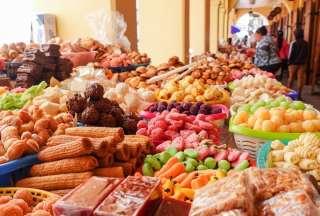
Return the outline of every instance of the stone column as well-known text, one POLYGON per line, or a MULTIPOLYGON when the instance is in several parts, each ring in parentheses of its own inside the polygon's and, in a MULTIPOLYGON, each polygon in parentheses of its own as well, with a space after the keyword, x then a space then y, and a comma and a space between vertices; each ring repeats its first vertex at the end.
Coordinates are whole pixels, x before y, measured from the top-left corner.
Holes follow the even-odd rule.
POLYGON ((211 0, 210 3, 210 51, 216 53, 218 50, 218 43, 219 33, 218 35, 219 29, 219 10, 220 0, 211 0))

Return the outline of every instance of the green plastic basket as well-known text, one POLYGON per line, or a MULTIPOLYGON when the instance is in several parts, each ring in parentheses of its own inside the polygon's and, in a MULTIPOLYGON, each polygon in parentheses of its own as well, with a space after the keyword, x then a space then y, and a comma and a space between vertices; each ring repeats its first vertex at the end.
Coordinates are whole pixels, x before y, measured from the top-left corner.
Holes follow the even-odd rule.
MULTIPOLYGON (((272 162, 270 157, 269 156, 271 148, 271 145, 272 141, 268 141, 257 151, 256 166, 259 168, 271 168, 272 166, 272 162)), ((286 145, 287 145, 289 141, 285 140, 280 140, 280 142, 286 145)))
MULTIPOLYGON (((253 137, 268 140, 291 140, 296 139, 303 133, 290 133, 270 132, 258 131, 242 126, 234 125, 233 122, 234 117, 233 116, 230 120, 229 125, 229 131, 235 133, 251 137, 253 137)), ((315 134, 320 137, 320 132, 316 132, 315 134)))

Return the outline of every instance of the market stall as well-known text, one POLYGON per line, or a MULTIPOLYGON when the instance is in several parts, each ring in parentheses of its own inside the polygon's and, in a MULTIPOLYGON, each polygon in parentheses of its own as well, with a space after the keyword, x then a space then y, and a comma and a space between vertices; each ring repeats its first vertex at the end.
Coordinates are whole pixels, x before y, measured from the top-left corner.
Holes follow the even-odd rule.
POLYGON ((28 215, 32 216, 63 215, 267 215, 285 215, 284 212, 297 212, 301 215, 320 215, 318 185, 319 180, 320 118, 319 111, 310 105, 296 100, 295 93, 273 78, 272 74, 258 69, 248 61, 243 61, 234 56, 230 58, 203 55, 188 65, 184 65, 177 57, 172 57, 165 63, 155 66, 147 55, 109 45, 105 46, 92 39, 83 39, 73 43, 65 43, 57 39, 50 44, 30 47, 16 44, 16 55, 9 51, 5 55, 8 61, 14 59, 22 64, 16 69, 17 81, 1 89, 0 102, 0 186, 0 215, 28 215), (236 142, 224 143, 227 129, 236 142), (90 57, 81 60, 81 56, 89 53, 90 57), (14 85, 26 87, 14 89, 14 85), (36 75, 40 80, 32 79, 36 75))

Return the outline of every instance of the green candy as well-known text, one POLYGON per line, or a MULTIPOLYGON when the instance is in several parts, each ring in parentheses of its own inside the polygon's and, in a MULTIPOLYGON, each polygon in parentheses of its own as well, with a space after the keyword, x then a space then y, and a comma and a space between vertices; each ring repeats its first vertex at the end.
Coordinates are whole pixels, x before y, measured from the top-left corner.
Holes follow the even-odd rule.
POLYGON ((236 171, 241 171, 247 169, 249 166, 249 162, 246 160, 244 160, 233 169, 236 171))
POLYGON ((150 177, 154 176, 154 172, 150 164, 146 163, 144 163, 142 169, 143 175, 146 176, 152 176, 150 177))
POLYGON ((160 152, 159 159, 161 162, 161 163, 165 164, 172 156, 167 152, 162 152, 161 154, 160 152))
POLYGON ((218 166, 219 168, 227 171, 231 168, 229 167, 231 167, 230 162, 229 162, 226 160, 221 160, 220 162, 219 160, 218 166))
POLYGON ((206 170, 209 168, 207 166, 200 164, 199 166, 198 164, 197 170, 206 170))
POLYGON ((188 157, 195 159, 199 156, 199 153, 191 149, 185 149, 184 152, 184 154, 188 157))
POLYGON ((162 153, 158 153, 154 155, 153 156, 153 157, 160 160, 160 154, 162 153))
POLYGON ((181 151, 177 153, 176 152, 175 157, 177 157, 178 158, 180 162, 183 162, 185 158, 185 156, 184 152, 181 152, 181 151))
POLYGON ((192 158, 188 158, 186 161, 187 163, 191 163, 194 167, 197 167, 199 165, 198 161, 192 158))
POLYGON ((217 163, 215 159, 211 157, 207 157, 204 162, 204 165, 208 167, 210 169, 214 169, 216 167, 216 163, 217 163))
POLYGON ((185 166, 185 171, 189 173, 190 172, 194 171, 195 169, 195 168, 192 164, 191 162, 187 162, 185 166))
POLYGON ((149 156, 149 155, 145 158, 145 162, 149 164, 153 169, 158 170, 161 168, 161 164, 160 163, 157 159, 152 156, 149 156))
POLYGON ((174 147, 170 147, 166 149, 166 153, 167 152, 172 156, 176 156, 174 155, 178 152, 177 151, 174 147))

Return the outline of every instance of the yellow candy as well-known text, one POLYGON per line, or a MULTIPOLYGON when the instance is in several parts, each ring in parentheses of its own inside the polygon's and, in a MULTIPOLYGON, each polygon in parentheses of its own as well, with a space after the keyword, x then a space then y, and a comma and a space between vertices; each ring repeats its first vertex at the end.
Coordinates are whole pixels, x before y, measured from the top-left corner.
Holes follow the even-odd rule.
POLYGON ((320 120, 316 119, 317 120, 311 120, 313 121, 313 125, 314 125, 317 131, 320 131, 320 120))
POLYGON ((216 177, 219 179, 221 179, 225 177, 226 175, 226 173, 225 172, 221 170, 217 170, 216 173, 216 177))
POLYGON ((303 126, 302 128, 302 123, 300 122, 293 122, 289 124, 290 130, 291 132, 296 133, 300 133, 304 131, 303 126))
POLYGON ((171 196, 173 194, 174 190, 174 186, 171 180, 167 179, 163 185, 162 187, 163 189, 163 195, 166 196, 171 196))
POLYGON ((313 132, 317 131, 317 129, 313 123, 313 120, 307 120, 303 122, 302 121, 302 126, 305 131, 308 132, 313 132))
POLYGON ((285 133, 290 133, 290 127, 287 125, 282 125, 278 127, 278 132, 285 133))
POLYGON ((304 110, 303 115, 303 119, 306 120, 312 120, 317 118, 317 113, 315 111, 311 110, 304 110))
POLYGON ((253 128, 257 119, 255 116, 250 116, 248 119, 248 127, 253 128))
POLYGON ((275 129, 275 124, 270 120, 265 120, 264 122, 263 120, 262 126, 262 130, 268 132, 273 132, 275 129))
POLYGON ((258 119, 255 123, 253 129, 258 131, 262 130, 262 120, 258 119))

